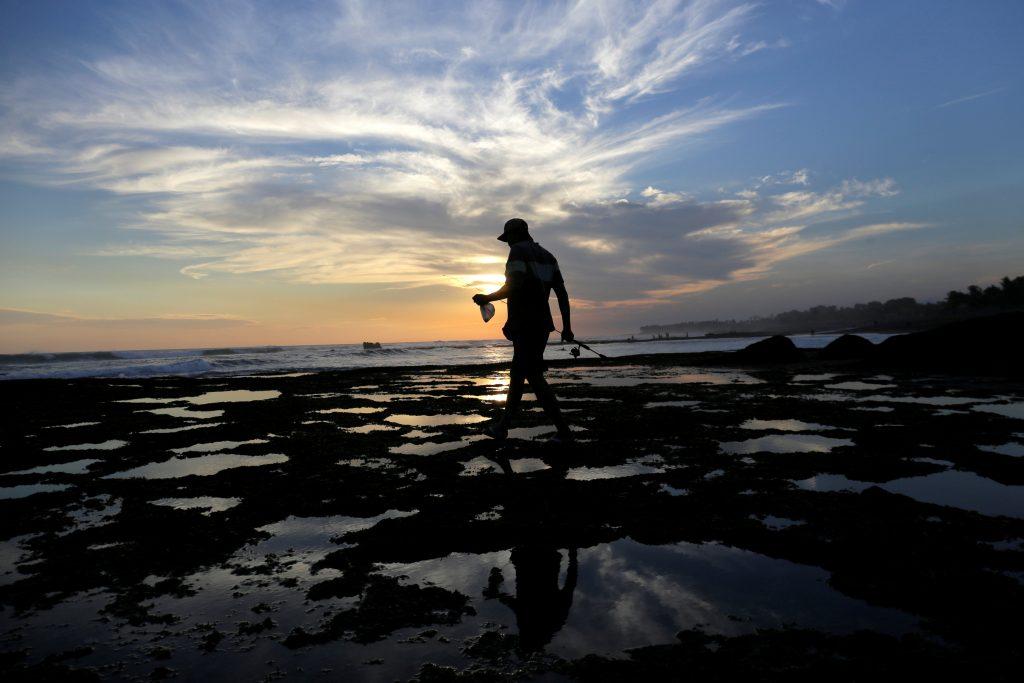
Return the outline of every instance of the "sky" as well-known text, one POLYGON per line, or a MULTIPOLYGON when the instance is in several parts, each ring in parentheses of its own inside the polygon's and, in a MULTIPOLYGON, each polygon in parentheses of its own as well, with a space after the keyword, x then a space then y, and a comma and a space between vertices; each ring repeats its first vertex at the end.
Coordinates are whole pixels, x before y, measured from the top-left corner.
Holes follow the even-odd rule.
POLYGON ((201 347, 498 338, 500 319, 484 325, 469 297, 500 285, 507 248, 495 239, 508 217, 525 217, 536 240, 557 256, 573 303, 573 329, 582 337, 631 332, 646 324, 765 315, 796 308, 907 296, 936 301, 949 290, 1024 274, 1024 7, 1020 0, 656 0, 649 2, 196 2, 0 0, 0 352, 201 347))

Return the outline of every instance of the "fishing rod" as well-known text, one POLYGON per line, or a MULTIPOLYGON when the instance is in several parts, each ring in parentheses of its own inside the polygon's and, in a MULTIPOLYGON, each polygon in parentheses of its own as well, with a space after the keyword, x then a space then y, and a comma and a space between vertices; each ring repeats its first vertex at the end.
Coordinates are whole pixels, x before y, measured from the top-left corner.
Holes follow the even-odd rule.
MULTIPOLYGON (((580 354, 579 348, 581 347, 593 353, 603 359, 607 359, 607 356, 591 348, 590 346, 574 337, 570 344, 574 344, 577 346, 569 351, 574 358, 578 358, 580 354)), ((561 330, 555 330, 555 332, 561 334, 561 330)))
MULTIPOLYGON (((577 359, 580 355, 580 348, 586 349, 602 359, 607 359, 607 356, 595 350, 585 343, 579 340, 574 337, 572 341, 567 343, 576 345, 570 350, 570 354, 577 359)), ((489 321, 495 314, 495 309, 492 303, 489 302, 480 306, 481 315, 485 323, 489 321)), ((561 330, 555 329, 554 331, 561 335, 561 330)))

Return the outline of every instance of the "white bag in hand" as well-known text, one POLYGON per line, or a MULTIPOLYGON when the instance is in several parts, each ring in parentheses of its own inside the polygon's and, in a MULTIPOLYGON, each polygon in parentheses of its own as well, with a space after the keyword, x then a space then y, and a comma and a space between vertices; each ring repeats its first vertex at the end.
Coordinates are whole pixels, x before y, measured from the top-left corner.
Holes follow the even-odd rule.
POLYGON ((494 316, 495 312, 495 306, 491 303, 487 303, 480 306, 480 309, 483 321, 486 323, 494 316))

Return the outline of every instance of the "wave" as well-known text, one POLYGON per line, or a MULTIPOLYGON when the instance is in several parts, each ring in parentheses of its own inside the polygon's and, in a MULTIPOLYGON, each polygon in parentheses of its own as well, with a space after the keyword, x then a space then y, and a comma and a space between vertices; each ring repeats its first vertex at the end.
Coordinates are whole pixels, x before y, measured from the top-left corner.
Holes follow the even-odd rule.
POLYGON ((390 355, 407 353, 410 351, 420 350, 417 349, 385 347, 380 349, 365 349, 358 353, 361 355, 390 355))
POLYGON ((3 379, 39 379, 43 378, 68 379, 87 377, 132 378, 172 375, 179 376, 188 376, 208 373, 214 370, 213 366, 206 360, 198 358, 169 363, 157 364, 140 364, 127 366, 98 368, 93 367, 56 369, 49 371, 25 371, 4 373, 3 379))
POLYGON ((0 354, 0 365, 7 364, 40 364, 54 362, 83 361, 94 360, 114 360, 122 358, 109 350, 99 352, 75 352, 41 353, 7 354, 0 354))
POLYGON ((249 348, 243 347, 241 348, 219 348, 202 350, 201 355, 204 356, 234 355, 248 354, 258 354, 277 353, 284 350, 279 347, 259 347, 249 348))

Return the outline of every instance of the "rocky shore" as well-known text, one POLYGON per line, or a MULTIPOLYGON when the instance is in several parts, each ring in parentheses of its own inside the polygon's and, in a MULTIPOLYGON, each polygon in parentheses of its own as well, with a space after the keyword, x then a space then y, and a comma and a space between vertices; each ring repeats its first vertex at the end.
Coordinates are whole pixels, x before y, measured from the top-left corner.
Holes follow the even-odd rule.
POLYGON ((0 384, 5 407, 0 436, 0 668, 5 680, 262 679, 473 681, 521 679, 648 680, 687 673, 696 680, 825 680, 961 675, 976 680, 1015 679, 1022 663, 1020 618, 1024 603, 1024 382, 1003 370, 955 374, 906 363, 906 345, 888 360, 847 341, 842 355, 792 353, 779 341, 764 352, 642 356, 603 362, 557 363, 550 374, 577 431, 578 443, 557 449, 544 443, 549 430, 531 401, 505 444, 484 439, 478 429, 501 405, 506 374, 500 367, 420 368, 244 377, 8 381, 0 384))

